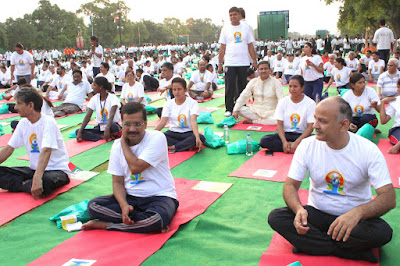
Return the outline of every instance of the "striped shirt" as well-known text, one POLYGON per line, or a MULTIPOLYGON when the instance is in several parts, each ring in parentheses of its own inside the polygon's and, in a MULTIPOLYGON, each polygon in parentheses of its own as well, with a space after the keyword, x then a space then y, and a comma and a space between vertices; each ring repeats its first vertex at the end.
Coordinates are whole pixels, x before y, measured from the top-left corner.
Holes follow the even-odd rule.
POLYGON ((394 96, 398 94, 397 87, 397 81, 399 80, 400 76, 400 71, 397 70, 395 74, 394 75, 390 75, 387 71, 381 74, 378 79, 377 86, 382 88, 381 93, 385 96, 394 96))

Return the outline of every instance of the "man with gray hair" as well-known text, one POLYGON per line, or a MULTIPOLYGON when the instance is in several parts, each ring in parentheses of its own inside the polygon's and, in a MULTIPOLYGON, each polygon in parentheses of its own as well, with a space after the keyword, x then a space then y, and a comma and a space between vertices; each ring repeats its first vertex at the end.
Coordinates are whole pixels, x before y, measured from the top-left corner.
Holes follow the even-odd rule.
POLYGON ((292 162, 284 187, 283 194, 287 207, 273 210, 269 215, 268 221, 271 227, 280 234, 292 244, 294 253, 303 252, 312 255, 331 255, 347 259, 358 260, 364 260, 375 263, 379 261, 371 249, 381 247, 392 239, 392 228, 380 217, 395 207, 396 203, 395 193, 384 157, 376 145, 366 139, 348 131, 352 116, 351 106, 339 96, 325 99, 316 106, 314 128, 317 134, 303 140, 296 150, 292 162), (305 178, 308 171, 310 182, 308 204, 304 206, 300 202, 298 191, 302 182, 305 178), (376 198, 372 200, 370 184, 372 184, 377 194, 376 198))
POLYGON ((387 71, 384 72, 379 76, 377 84, 377 93, 380 99, 387 97, 397 96, 398 95, 397 84, 398 79, 399 81, 400 75, 400 71, 397 69, 399 65, 399 61, 395 58, 393 58, 389 60, 387 67, 387 71))

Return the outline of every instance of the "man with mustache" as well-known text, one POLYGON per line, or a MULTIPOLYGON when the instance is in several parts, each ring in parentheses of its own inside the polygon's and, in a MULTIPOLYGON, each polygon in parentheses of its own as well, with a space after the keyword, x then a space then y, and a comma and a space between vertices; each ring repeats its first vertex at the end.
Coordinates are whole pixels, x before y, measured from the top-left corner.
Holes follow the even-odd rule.
POLYGON ((381 247, 392 239, 392 228, 380 217, 396 206, 395 194, 384 157, 375 144, 366 139, 348 131, 352 116, 352 110, 348 103, 340 97, 332 97, 324 100, 316 106, 314 127, 316 135, 303 140, 296 149, 284 187, 283 196, 288 207, 275 209, 269 215, 268 221, 271 227, 285 238, 294 246, 293 253, 302 252, 312 255, 331 255, 347 259, 358 260, 364 260, 375 263, 379 261, 371 249, 381 247), (308 171, 310 178, 310 191, 307 205, 302 206, 297 192, 308 171), (372 200, 370 184, 374 187, 377 197, 372 200))
POLYGON ((82 230, 99 229, 139 233, 162 232, 168 231, 168 227, 179 205, 176 194, 174 181, 169 168, 167 142, 165 135, 159 131, 146 131, 147 123, 146 111, 143 104, 132 102, 124 105, 121 110, 122 124, 123 131, 121 139, 115 141, 111 151, 108 172, 113 176, 113 194, 93 199, 88 204, 88 212, 92 220, 82 226, 82 230))

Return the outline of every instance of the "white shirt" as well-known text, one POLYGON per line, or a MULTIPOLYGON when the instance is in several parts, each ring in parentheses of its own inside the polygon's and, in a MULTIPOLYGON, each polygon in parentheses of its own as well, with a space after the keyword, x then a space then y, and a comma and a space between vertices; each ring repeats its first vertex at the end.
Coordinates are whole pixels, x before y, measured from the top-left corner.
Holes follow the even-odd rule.
POLYGON ((283 71, 285 75, 295 75, 295 73, 298 68, 298 62, 292 61, 294 62, 290 62, 287 60, 285 60, 284 65, 284 71, 283 71))
POLYGON ((325 63, 324 66, 324 70, 326 71, 326 75, 327 77, 331 77, 332 75, 332 70, 336 67, 329 61, 325 63))
POLYGON ((92 97, 87 106, 89 108, 96 112, 96 120, 98 124, 108 123, 109 115, 113 106, 117 106, 117 109, 115 113, 113 121, 114 123, 118 123, 120 120, 120 109, 119 111, 120 103, 118 98, 115 94, 109 93, 108 92, 108 96, 105 101, 100 101, 100 95, 99 93, 92 97))
POLYGON ((136 101, 140 98, 143 97, 143 99, 140 103, 146 106, 148 104, 146 98, 143 85, 141 83, 137 82, 134 82, 136 83, 132 86, 129 85, 129 83, 125 83, 122 88, 121 95, 121 97, 120 98, 125 100, 127 102, 132 102, 136 101))
POLYGON ((114 74, 112 74, 109 70, 106 75, 104 75, 100 72, 96 77, 105 77, 108 81, 108 82, 112 84, 112 87, 111 89, 114 93, 115 91, 115 85, 114 87, 115 82, 115 78, 114 74))
POLYGON ((381 59, 379 59, 378 62, 376 62, 373 60, 370 61, 368 67, 369 70, 371 70, 371 74, 380 74, 381 67, 385 68, 385 61, 381 59))
POLYGON ((0 81, 2 85, 5 85, 11 78, 11 76, 9 72, 7 70, 4 74, 1 70, 0 72, 0 81))
POLYGON ((319 55, 312 55, 311 57, 305 56, 300 59, 300 61, 299 65, 303 76, 305 81, 314 81, 318 79, 323 77, 323 74, 319 72, 313 67, 307 65, 306 61, 309 60, 316 66, 318 67, 322 62, 323 65, 323 61, 319 55))
POLYGON ((373 40, 373 43, 377 43, 377 50, 380 50, 391 49, 391 44, 395 42, 394 35, 392 31, 386 27, 381 27, 375 32, 373 40))
MULTIPOLYGON (((205 71, 204 73, 200 73, 199 69, 192 74, 190 81, 192 81, 194 84, 194 90, 197 91, 204 91, 206 87, 207 83, 212 82, 212 76, 210 72, 206 70, 205 71)), ((212 90, 212 88, 210 85, 209 90, 212 90)))
POLYGON ((15 73, 17 76, 30 75, 31 73, 31 64, 33 64, 34 63, 32 55, 28 52, 24 50, 23 49, 23 53, 21 55, 16 52, 13 52, 11 59, 11 65, 15 65, 15 73))
POLYGON ((177 195, 175 191, 175 184, 169 166, 167 141, 165 136, 162 132, 156 131, 146 131, 144 136, 139 144, 130 147, 131 151, 136 155, 138 159, 142 160, 151 165, 141 173, 133 175, 130 170, 121 146, 120 139, 116 140, 113 145, 111 151, 108 169, 108 174, 119 176, 123 176, 125 181, 125 187, 127 194, 138 197, 142 197, 165 196, 177 199, 177 195))
POLYGON ((394 123, 393 127, 400 127, 400 96, 397 96, 395 101, 390 102, 386 110, 386 114, 390 116, 392 119, 394 116, 394 123))
POLYGON ((184 103, 180 105, 176 105, 175 98, 167 101, 164 106, 162 112, 162 117, 168 117, 170 124, 170 130, 176 132, 185 132, 192 131, 192 128, 190 119, 192 115, 199 115, 199 110, 198 103, 190 97, 186 97, 186 99, 184 103))
MULTIPOLYGON (((173 79, 177 77, 181 77, 178 75, 174 74, 172 78, 168 80, 165 79, 167 78, 163 78, 159 83, 159 88, 164 89, 170 85, 171 85, 173 79)), ((171 99, 170 89, 166 89, 163 94, 166 99, 167 100, 171 99)))
POLYGON ((333 215, 341 215, 360 205, 368 203, 372 200, 372 196, 370 184, 376 189, 391 183, 391 181, 386 162, 382 154, 376 145, 370 141, 362 137, 352 133, 348 133, 350 137, 349 142, 346 147, 340 150, 334 150, 327 146, 326 142, 317 140, 314 135, 302 140, 295 152, 289 172, 288 177, 298 181, 303 181, 307 171, 309 171, 310 181, 308 204, 323 212, 333 215))
POLYGON ((249 62, 249 55, 248 44, 254 42, 253 34, 250 31, 249 27, 244 24, 240 24, 236 26, 230 24, 224 26, 221 32, 219 43, 226 45, 225 56, 224 58, 225 62, 225 66, 249 66, 251 62, 249 62))
POLYGON ((346 59, 345 61, 348 68, 352 70, 350 71, 357 71, 358 66, 359 62, 357 58, 352 59, 354 60, 346 59))
POLYGON ((349 83, 350 76, 351 72, 351 69, 345 66, 340 70, 336 68, 332 69, 331 73, 334 78, 337 87, 342 86, 343 86, 349 83))
POLYGON ((97 55, 93 55, 93 61, 92 59, 93 65, 93 67, 100 67, 103 57, 103 47, 100 45, 98 45, 95 49, 95 53, 97 54, 101 54, 101 58, 97 57, 97 55))
POLYGON ((276 59, 276 60, 273 61, 272 67, 274 72, 283 72, 284 64, 285 60, 281 58, 281 60, 276 59))
POLYGON ((365 88, 361 96, 358 96, 354 95, 353 90, 350 90, 343 95, 342 98, 346 101, 348 102, 352 109, 354 118, 355 117, 360 117, 365 114, 371 114, 371 115, 375 114, 375 109, 370 107, 372 101, 373 102, 377 102, 378 105, 380 105, 380 100, 375 90, 369 87, 365 87, 365 88))
POLYGON ((283 121, 284 131, 285 132, 303 133, 307 128, 307 124, 314 123, 315 119, 314 116, 316 103, 311 99, 307 96, 304 95, 304 97, 302 101, 298 103, 294 103, 291 99, 290 95, 279 100, 274 116, 274 118, 278 120, 283 121))
POLYGON ((394 96, 398 95, 398 92, 397 83, 400 77, 400 71, 396 70, 396 72, 393 76, 388 73, 390 72, 387 71, 382 73, 379 77, 377 83, 377 87, 381 87, 381 91, 382 95, 387 96, 394 96))
POLYGON ((89 82, 85 81, 81 81, 80 83, 76 85, 72 82, 68 83, 67 90, 68 93, 64 102, 66 103, 70 103, 78 105, 80 109, 82 109, 83 103, 86 97, 86 95, 92 92, 91 86, 90 86, 89 82))
POLYGON ((64 142, 55 120, 51 117, 42 114, 41 117, 37 122, 32 124, 27 118, 22 118, 19 123, 8 144, 10 146, 15 149, 25 145, 26 150, 29 157, 31 169, 36 170, 39 162, 39 157, 43 148, 51 148, 51 155, 48 164, 45 169, 46 171, 53 170, 60 170, 68 174, 71 172, 68 166, 69 161, 64 142))

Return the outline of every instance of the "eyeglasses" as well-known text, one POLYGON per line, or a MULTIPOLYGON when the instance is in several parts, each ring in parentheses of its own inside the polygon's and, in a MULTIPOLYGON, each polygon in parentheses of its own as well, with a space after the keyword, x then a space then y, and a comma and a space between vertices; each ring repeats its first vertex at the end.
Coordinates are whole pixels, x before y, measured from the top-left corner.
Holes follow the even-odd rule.
POLYGON ((131 74, 127 74, 129 75, 126 75, 126 77, 133 77, 135 76, 131 74))
POLYGON ((127 123, 123 123, 122 126, 122 127, 129 128, 132 126, 136 127, 134 128, 139 128, 143 126, 146 123, 144 122, 136 122, 132 123, 126 122, 127 123))

